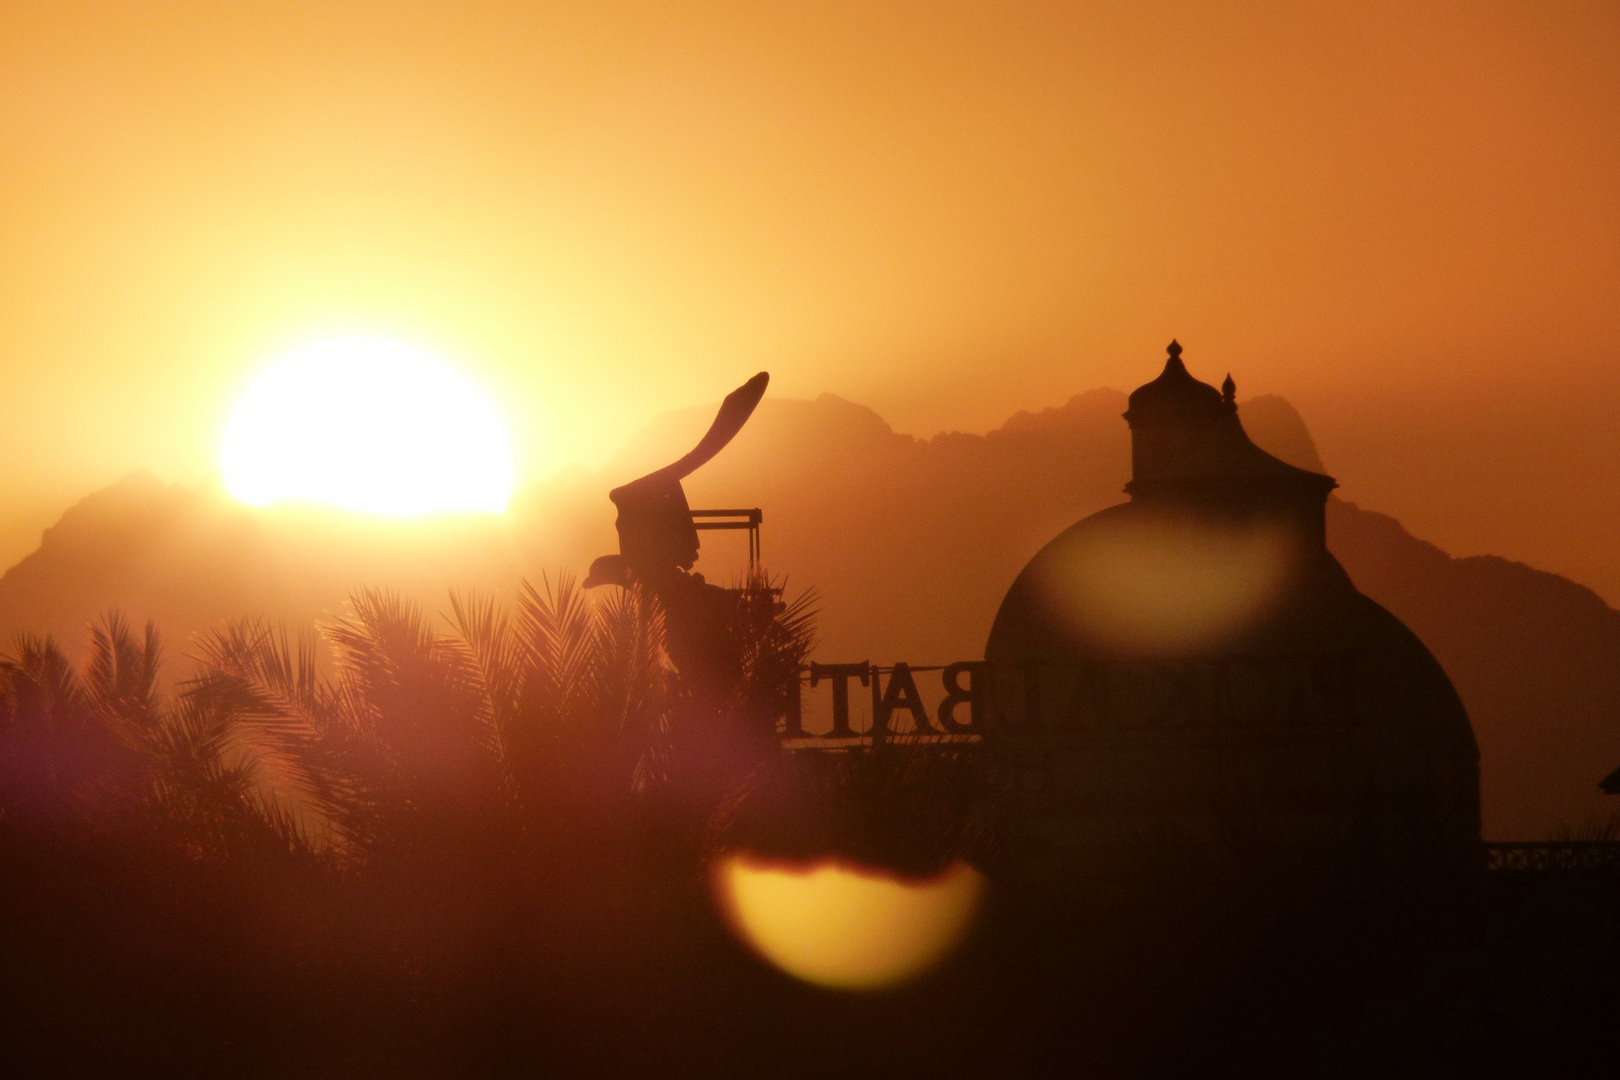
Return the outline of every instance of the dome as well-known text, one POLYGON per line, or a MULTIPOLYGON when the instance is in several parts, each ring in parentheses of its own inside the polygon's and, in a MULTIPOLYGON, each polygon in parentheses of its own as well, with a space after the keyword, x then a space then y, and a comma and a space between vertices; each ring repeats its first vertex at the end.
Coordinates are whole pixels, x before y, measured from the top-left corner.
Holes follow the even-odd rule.
POLYGON ((1193 378, 1181 360, 1182 347, 1174 339, 1167 348, 1168 360, 1159 377, 1140 387, 1129 395, 1127 416, 1138 418, 1195 414, 1206 409, 1222 409, 1224 395, 1213 387, 1193 378))
POLYGON ((1382 829, 1478 840, 1477 749, 1465 710, 1440 665, 1411 631, 1355 587, 1325 544, 1324 507, 1333 479, 1282 463, 1254 446, 1241 427, 1229 377, 1224 394, 1190 376, 1174 342, 1164 373, 1129 397, 1134 466, 1128 501, 1087 517, 1053 539, 1024 568, 1003 599, 986 644, 991 709, 985 738, 1011 756, 1013 775, 1030 766, 1039 774, 1011 787, 1020 817, 1061 833, 1106 820, 1242 819, 1286 830, 1382 829))
POLYGON ((1132 392, 1125 418, 1131 429, 1133 477, 1125 490, 1135 498, 1167 497, 1174 500, 1258 501, 1276 504, 1295 501, 1306 518, 1320 514, 1320 505, 1335 484, 1332 478, 1292 466, 1266 453, 1248 439, 1238 418, 1234 383, 1228 374, 1221 391, 1192 377, 1182 362, 1180 345, 1173 340, 1168 347, 1168 358, 1161 376, 1132 392))

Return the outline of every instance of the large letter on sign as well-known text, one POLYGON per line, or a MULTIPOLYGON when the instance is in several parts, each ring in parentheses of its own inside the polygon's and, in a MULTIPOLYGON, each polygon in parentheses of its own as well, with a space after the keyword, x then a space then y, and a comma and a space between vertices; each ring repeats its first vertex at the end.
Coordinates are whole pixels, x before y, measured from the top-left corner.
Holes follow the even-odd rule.
POLYGON ((833 738, 854 736, 849 720, 849 702, 848 679, 857 676, 863 686, 870 685, 870 663, 865 661, 856 664, 838 664, 824 665, 812 662, 810 666, 810 685, 813 689, 822 678, 830 678, 833 683, 833 727, 826 737, 833 738))
POLYGON ((791 685, 784 702, 783 716, 784 724, 783 733, 785 738, 795 739, 804 737, 805 733, 802 726, 802 690, 799 676, 800 670, 796 669, 793 675, 791 685))
POLYGON ((876 682, 874 682, 874 712, 873 727, 874 737, 887 732, 890 718, 896 710, 907 710, 913 715, 915 733, 933 733, 926 707, 922 704, 921 697, 908 664, 896 661, 886 688, 880 697, 876 697, 876 682))
POLYGON ((984 662, 957 662, 944 667, 941 678, 947 694, 938 707, 938 718, 940 725, 945 731, 955 733, 967 733, 976 730, 981 707, 985 666, 984 662), (954 711, 957 705, 968 704, 968 719, 965 724, 955 718, 954 711), (970 675, 970 685, 964 689, 960 684, 960 676, 965 673, 970 675))

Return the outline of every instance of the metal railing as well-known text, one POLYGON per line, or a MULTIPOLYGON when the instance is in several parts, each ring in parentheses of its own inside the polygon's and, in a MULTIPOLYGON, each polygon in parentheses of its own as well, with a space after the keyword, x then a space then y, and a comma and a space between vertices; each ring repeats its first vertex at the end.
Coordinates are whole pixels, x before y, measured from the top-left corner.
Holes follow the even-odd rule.
POLYGON ((1494 871, 1515 872, 1593 872, 1620 873, 1620 841, 1548 841, 1513 843, 1484 843, 1487 868, 1494 871))
POLYGON ((689 510, 695 529, 699 531, 714 531, 747 530, 748 536, 749 570, 753 574, 762 556, 761 539, 762 512, 760 508, 730 508, 726 509, 701 509, 689 510))

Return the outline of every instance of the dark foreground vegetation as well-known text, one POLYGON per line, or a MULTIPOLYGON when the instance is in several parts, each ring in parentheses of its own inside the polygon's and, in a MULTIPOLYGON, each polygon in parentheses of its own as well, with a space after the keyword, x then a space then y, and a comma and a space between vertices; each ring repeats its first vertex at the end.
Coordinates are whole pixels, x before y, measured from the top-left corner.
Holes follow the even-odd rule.
MULTIPOLYGON (((453 601, 447 634, 398 599, 364 592, 325 633, 326 651, 249 620, 195 643, 196 675, 165 690, 156 635, 105 619, 75 666, 49 641, 23 639, 0 667, 0 964, 7 1002, 0 1025, 16 1075, 411 1076, 598 1075, 1348 1075, 1605 1075, 1619 1059, 1620 885, 1604 876, 1487 873, 1479 867, 1222 849, 1195 860, 1148 848, 1129 870, 1075 878, 1038 894, 996 874, 988 910, 968 943, 938 971, 901 990, 866 996, 815 991, 773 971, 735 944, 715 913, 703 869, 744 791, 776 773, 769 719, 811 642, 805 606, 741 605, 733 632, 743 661, 727 695, 694 694, 663 662, 661 616, 631 591, 592 605, 568 584, 524 594, 511 613, 476 598, 453 601)), ((940 859, 939 826, 877 797, 829 844, 866 836, 866 851, 901 851, 893 831, 935 830, 920 847, 940 859)))

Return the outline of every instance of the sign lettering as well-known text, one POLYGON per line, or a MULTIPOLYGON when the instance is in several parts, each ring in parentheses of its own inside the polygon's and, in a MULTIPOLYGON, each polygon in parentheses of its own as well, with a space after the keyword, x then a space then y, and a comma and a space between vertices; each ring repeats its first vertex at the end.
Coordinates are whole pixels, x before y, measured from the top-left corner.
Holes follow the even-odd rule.
POLYGON ((802 685, 817 699, 810 711, 829 719, 807 731, 800 701, 789 702, 783 735, 792 741, 868 739, 876 743, 896 737, 957 739, 1036 732, 1091 734, 1165 728, 1253 729, 1264 728, 1347 727, 1357 722, 1354 655, 1245 657, 991 666, 982 661, 960 661, 945 665, 842 663, 808 665, 802 685), (852 680, 870 691, 869 704, 857 709, 849 688, 852 680))

